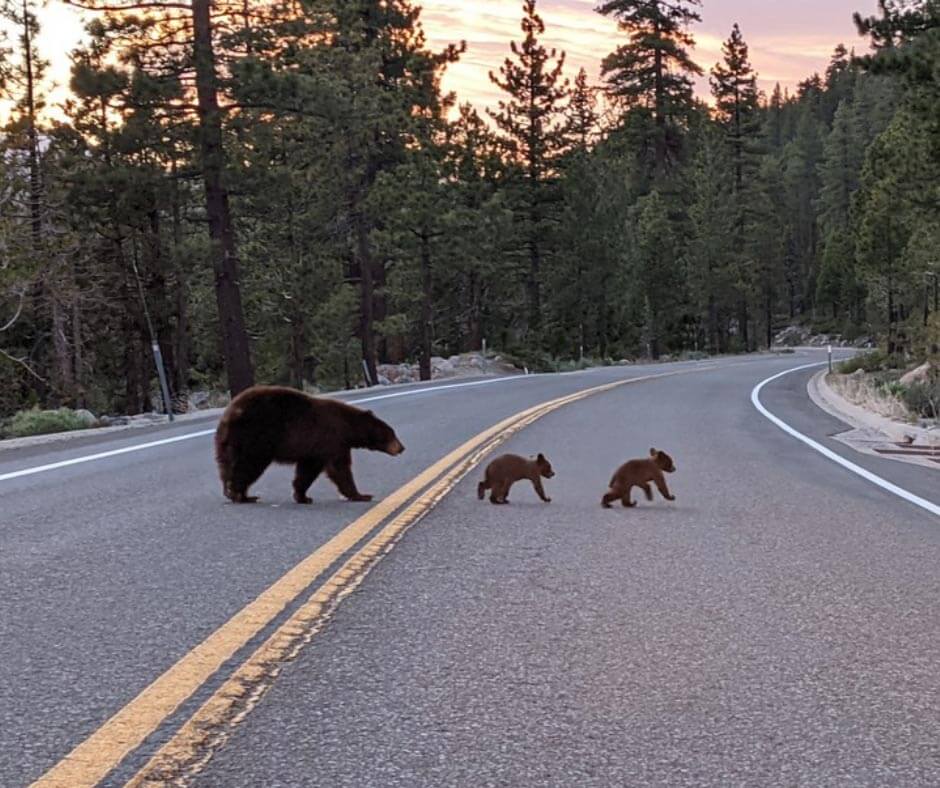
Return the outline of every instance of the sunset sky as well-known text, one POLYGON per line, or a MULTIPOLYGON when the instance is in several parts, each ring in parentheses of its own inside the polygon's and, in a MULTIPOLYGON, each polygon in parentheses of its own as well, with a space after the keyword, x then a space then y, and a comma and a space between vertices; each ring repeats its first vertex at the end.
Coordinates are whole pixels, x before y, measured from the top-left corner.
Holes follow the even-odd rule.
MULTIPOLYGON (((694 26, 697 62, 707 71, 720 57, 721 42, 727 37, 734 21, 740 24, 751 51, 751 58, 759 74, 761 88, 769 92, 777 81, 790 88, 815 71, 823 71, 835 44, 863 47, 852 22, 852 13, 857 10, 867 14, 875 12, 875 0, 705 0, 702 24, 694 26)), ((450 68, 444 88, 456 91, 461 101, 470 101, 479 107, 494 106, 499 95, 487 78, 488 71, 497 69, 508 52, 509 42, 520 37, 521 0, 424 0, 422 18, 430 44, 435 48, 465 38, 469 48, 460 63, 450 68)), ((597 0, 540 0, 538 8, 546 23, 545 44, 567 52, 568 73, 572 78, 582 65, 596 82, 600 60, 623 40, 613 22, 593 12, 597 0)), ((59 0, 52 0, 42 12, 43 34, 39 43, 44 56, 52 62, 52 77, 60 84, 52 99, 60 99, 68 82, 68 52, 79 40, 82 29, 78 15, 59 0)), ((700 81, 699 94, 708 95, 707 79, 700 81)))

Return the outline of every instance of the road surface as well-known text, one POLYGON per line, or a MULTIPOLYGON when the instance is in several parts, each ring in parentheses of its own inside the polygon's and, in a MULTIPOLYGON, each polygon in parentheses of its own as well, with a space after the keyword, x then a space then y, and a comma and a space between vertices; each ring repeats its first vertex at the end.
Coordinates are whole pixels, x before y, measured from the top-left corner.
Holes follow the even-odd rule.
MULTIPOLYGON (((542 504, 524 482, 514 487, 507 508, 476 500, 477 467, 445 494, 414 523, 386 556, 350 581, 332 615, 305 631, 285 662, 246 696, 181 769, 186 781, 197 786, 318 785, 938 785, 940 777, 940 517, 881 488, 781 431, 754 408, 750 394, 761 380, 822 357, 800 354, 608 369, 406 393, 367 405, 394 425, 408 449, 400 458, 357 452, 353 467, 361 489, 389 502, 414 477, 489 427, 540 403, 618 381, 644 378, 566 404, 511 432, 497 451, 546 452, 558 475, 545 483, 553 503, 542 504), (605 510, 598 505, 613 468, 653 446, 672 453, 679 470, 668 480, 678 500, 605 510)), ((290 469, 271 468, 257 487, 262 503, 238 507, 222 499, 211 455, 211 436, 202 436, 11 478, 9 474, 212 428, 189 425, 0 454, 0 785, 123 783, 179 753, 188 719, 219 697, 259 646, 288 625, 327 578, 390 519, 380 519, 278 609, 228 640, 232 621, 280 579, 370 513, 370 505, 342 502, 325 480, 314 485, 312 508, 291 504, 290 469), (214 637, 236 646, 191 692, 180 690, 214 637), (139 695, 169 671, 171 680, 139 695)), ((846 427, 811 404, 805 390, 810 368, 771 381, 760 394, 763 406, 802 434, 935 507, 940 501, 938 471, 859 454, 829 437, 846 427)))

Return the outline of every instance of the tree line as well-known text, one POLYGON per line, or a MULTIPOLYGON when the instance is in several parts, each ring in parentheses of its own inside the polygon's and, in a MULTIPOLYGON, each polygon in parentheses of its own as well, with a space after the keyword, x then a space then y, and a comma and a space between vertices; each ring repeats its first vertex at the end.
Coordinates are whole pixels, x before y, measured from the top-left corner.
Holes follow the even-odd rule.
POLYGON ((881 0, 879 16, 855 20, 870 45, 862 58, 839 45, 825 71, 801 82, 795 93, 760 94, 743 32, 734 24, 719 61, 708 70, 712 103, 696 98, 693 81, 706 71, 692 56, 699 0, 607 0, 595 10, 618 23, 618 46, 602 60, 599 87, 583 69, 569 82, 563 53, 548 47, 536 0, 522 0, 519 38, 491 77, 504 98, 484 113, 441 91, 442 74, 465 52, 463 43, 432 52, 421 28, 419 8, 407 0, 147 0, 68 0, 91 14, 85 42, 72 53, 71 91, 58 120, 47 112, 35 0, 0 5, 15 35, 1 53, 2 90, 12 109, 3 132, 0 207, 0 413, 40 403, 135 413, 157 404, 152 344, 157 344, 174 397, 197 388, 242 389, 256 381, 336 387, 376 379, 378 363, 417 359, 423 379, 430 377, 432 356, 480 349, 484 341, 534 368, 550 368, 556 360, 740 352, 769 346, 777 330, 797 321, 846 336, 883 336, 891 353, 914 353, 937 341, 937 278, 940 273, 940 5, 935 1, 881 0))

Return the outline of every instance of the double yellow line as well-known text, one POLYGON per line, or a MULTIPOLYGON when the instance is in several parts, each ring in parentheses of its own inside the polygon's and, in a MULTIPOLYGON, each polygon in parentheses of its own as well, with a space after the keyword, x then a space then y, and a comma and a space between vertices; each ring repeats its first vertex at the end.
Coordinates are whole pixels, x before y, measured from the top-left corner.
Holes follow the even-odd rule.
POLYGON ((163 785, 199 770, 242 717, 257 703, 285 660, 290 658, 314 635, 333 607, 359 584, 376 561, 393 547, 404 531, 422 517, 492 450, 528 425, 562 406, 627 384, 703 370, 703 366, 624 380, 591 388, 531 407, 476 435, 370 509, 312 553, 178 661, 32 785, 43 787, 77 788, 95 785, 114 769, 229 660, 266 627, 331 566, 383 523, 388 522, 309 597, 218 689, 128 783, 129 787, 163 785))

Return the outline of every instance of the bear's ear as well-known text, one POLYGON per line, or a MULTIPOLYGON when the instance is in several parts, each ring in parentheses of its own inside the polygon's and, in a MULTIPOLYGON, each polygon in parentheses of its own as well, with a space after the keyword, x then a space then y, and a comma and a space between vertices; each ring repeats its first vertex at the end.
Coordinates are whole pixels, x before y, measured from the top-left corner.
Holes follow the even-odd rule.
POLYGON ((537 456, 536 460, 540 462, 544 462, 546 461, 544 455, 540 452, 537 456))
POLYGON ((657 449, 653 448, 651 448, 650 451, 650 455, 655 457, 658 453, 657 449))

